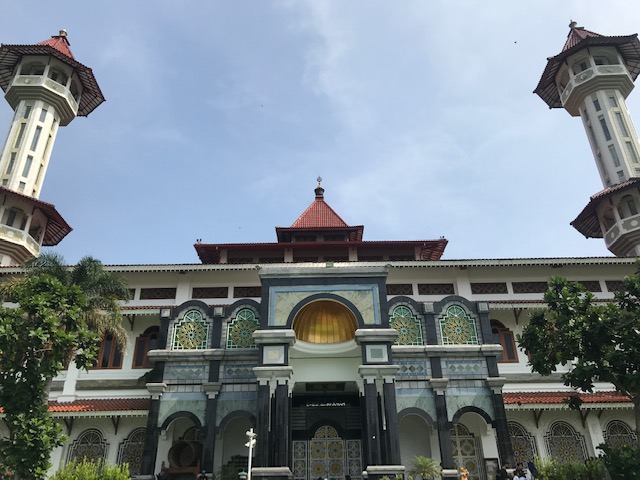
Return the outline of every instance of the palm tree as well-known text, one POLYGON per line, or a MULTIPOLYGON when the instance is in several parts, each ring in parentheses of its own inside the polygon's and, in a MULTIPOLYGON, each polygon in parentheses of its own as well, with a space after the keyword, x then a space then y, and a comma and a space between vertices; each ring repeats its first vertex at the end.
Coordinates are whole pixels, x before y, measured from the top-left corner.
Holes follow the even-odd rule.
POLYGON ((432 459, 424 456, 415 456, 412 461, 412 467, 409 471, 410 475, 414 476, 419 475, 422 477, 422 480, 427 480, 432 479, 441 475, 442 470, 440 466, 432 459))
MULTIPOLYGON (((127 346, 128 338, 126 330, 122 325, 120 301, 130 299, 130 292, 124 279, 106 270, 103 264, 98 260, 90 256, 85 256, 73 267, 67 266, 62 256, 53 252, 46 252, 24 265, 26 277, 32 277, 44 274, 54 277, 67 286, 78 286, 86 296, 89 302, 89 307, 84 313, 88 326, 96 331, 100 339, 110 334, 122 350, 127 346)), ((0 285, 0 296, 10 299, 12 286, 22 282, 20 277, 0 285)))

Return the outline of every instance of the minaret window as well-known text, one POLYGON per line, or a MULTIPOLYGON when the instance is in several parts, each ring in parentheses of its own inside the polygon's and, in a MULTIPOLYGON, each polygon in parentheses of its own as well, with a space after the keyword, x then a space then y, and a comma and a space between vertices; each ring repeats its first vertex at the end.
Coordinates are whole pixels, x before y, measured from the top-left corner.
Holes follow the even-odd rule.
POLYGON ((57 83, 61 84, 66 86, 66 85, 68 81, 68 76, 63 72, 59 70, 54 68, 50 68, 49 74, 49 78, 50 78, 57 83))
POLYGON ((602 128, 604 136, 607 141, 610 141, 612 137, 611 136, 609 129, 603 115, 600 115, 598 118, 600 124, 602 128))
POLYGON ((26 125, 25 123, 21 123, 14 147, 15 148, 19 148, 20 146, 26 125))
POLYGON ((36 129, 31 143, 30 150, 35 151, 42 131, 42 127, 38 126, 36 129))
POLYGON ((26 186, 25 182, 19 182, 18 191, 18 192, 23 193, 26 186))
POLYGON ((621 113, 619 112, 615 112, 615 118, 621 133, 624 137, 628 137, 629 135, 628 131, 624 122, 624 120, 621 113))
POLYGON ((12 227, 15 221, 17 214, 17 210, 15 209, 11 209, 8 214, 6 222, 6 225, 12 227))
POLYGON ((623 201, 626 205, 631 216, 636 215, 638 214, 638 210, 634 199, 631 195, 627 195, 623 197, 623 201))
POLYGON ((619 181, 621 182, 625 180, 625 176, 623 172, 624 171, 618 171, 617 173, 619 181))
POLYGON ((615 95, 613 92, 609 92, 607 93, 610 106, 615 108, 619 106, 615 95))
POLYGON ((573 73, 577 75, 579 73, 586 70, 590 67, 589 62, 587 58, 586 58, 578 60, 573 66, 572 69, 573 73))
POLYGON ((24 119, 28 119, 30 115, 31 109, 32 111, 32 106, 30 105, 26 105, 25 108, 23 116, 24 119))
POLYGON ((27 177, 29 174, 30 169, 33 161, 33 157, 28 155, 23 169, 22 174, 23 177, 27 177))
POLYGON ((43 166, 44 165, 40 164, 37 175, 35 181, 36 184, 38 184, 43 168, 43 166))
POLYGON ((30 62, 22 67, 21 72, 22 75, 44 75, 45 66, 44 64, 37 62, 30 62))
POLYGON ((74 79, 73 79, 70 86, 70 91, 75 100, 79 100, 80 96, 80 90, 78 84, 78 82, 74 79))
POLYGON ((47 109, 42 109, 40 113, 39 121, 41 122, 45 122, 48 111, 47 109))
POLYGON ((13 152, 11 154, 9 163, 7 169, 7 174, 11 174, 13 170, 15 163, 16 158, 16 154, 17 153, 13 152))
POLYGON ((608 148, 615 167, 620 167, 620 160, 614 145, 609 145, 608 148))
POLYGON ((627 140, 626 144, 627 150, 631 159, 633 163, 638 163, 638 155, 634 146, 632 142, 627 140))
POLYGON ((601 107, 599 101, 595 95, 592 98, 593 104, 596 111, 600 111, 601 109, 601 107))

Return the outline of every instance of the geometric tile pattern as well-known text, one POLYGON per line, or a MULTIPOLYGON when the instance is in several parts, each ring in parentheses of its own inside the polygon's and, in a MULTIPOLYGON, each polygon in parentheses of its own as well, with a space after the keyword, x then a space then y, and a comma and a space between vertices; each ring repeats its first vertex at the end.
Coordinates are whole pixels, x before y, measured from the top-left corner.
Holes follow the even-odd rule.
POLYGON ((463 308, 457 305, 452 305, 447 308, 444 316, 440 318, 440 331, 443 344, 478 344, 478 337, 474 319, 469 316, 463 308))
POLYGON ((445 358, 443 361, 443 373, 445 377, 454 378, 459 378, 463 377, 470 378, 486 378, 488 375, 486 361, 482 360, 476 360, 457 358, 445 358))
POLYGON ((175 325, 172 345, 173 349, 205 349, 207 345, 207 340, 209 332, 209 324, 205 321, 201 312, 194 309, 186 312, 183 318, 175 325))
POLYGON ((544 437, 548 452, 550 456, 562 462, 567 462, 574 461, 583 462, 588 458, 585 440, 582 434, 575 431, 573 427, 563 421, 559 421, 554 423, 544 437))
POLYGON ((398 333, 395 343, 397 345, 423 345, 423 338, 421 325, 419 320, 408 307, 401 305, 393 309, 393 311, 389 322, 391 328, 395 329, 398 333))
POLYGON ((253 338, 253 332, 259 328, 259 323, 253 310, 249 308, 243 308, 238 311, 234 319, 228 324, 227 331, 227 339, 226 348, 257 348, 253 338))
POLYGON ((508 429, 513 449, 515 462, 525 465, 529 462, 533 462, 534 457, 538 454, 534 436, 529 433, 519 424, 515 422, 508 422, 508 429))
POLYGON ((109 445, 99 430, 95 429, 88 429, 79 435, 79 436, 72 444, 69 451, 67 462, 76 461, 81 462, 83 459, 95 461, 97 463, 104 461, 106 457, 109 445))
POLYGON ((226 363, 222 366, 221 373, 222 378, 226 380, 241 380, 245 381, 255 379, 253 368, 258 365, 254 362, 248 362, 244 363, 226 363))
POLYGON ((617 420, 615 420, 608 423, 604 433, 605 443, 615 447, 621 447, 625 445, 635 446, 637 437, 636 433, 625 423, 617 420))
POLYGON ((400 367, 396 375, 398 378, 407 379, 411 378, 416 379, 422 379, 429 376, 429 363, 425 360, 400 360, 394 359, 394 363, 400 367))
POLYGON ((143 453, 146 431, 147 430, 143 427, 133 431, 120 445, 117 463, 119 465, 126 463, 128 464, 130 473, 134 475, 140 474, 143 453))
POLYGON ((469 431, 463 424, 458 424, 450 431, 451 437, 451 441, 453 452, 454 464, 457 469, 464 467, 469 473, 469 480, 480 480, 483 476, 483 466, 481 461, 482 457, 479 442, 469 431))
POLYGON ((164 380, 206 380, 207 365, 201 364, 185 364, 183 365, 177 364, 165 366, 164 375, 164 380))

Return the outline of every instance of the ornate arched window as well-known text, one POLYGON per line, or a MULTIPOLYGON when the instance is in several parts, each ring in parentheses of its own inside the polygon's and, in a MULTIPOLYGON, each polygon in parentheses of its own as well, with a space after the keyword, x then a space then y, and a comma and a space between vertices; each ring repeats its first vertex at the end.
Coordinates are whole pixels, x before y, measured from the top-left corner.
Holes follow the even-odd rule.
POLYGON ((636 433, 632 430, 629 427, 626 423, 618 420, 615 420, 608 423, 604 433, 605 443, 615 447, 620 447, 624 445, 628 445, 635 446, 637 437, 636 433))
POLYGON ((203 315, 199 310, 193 309, 186 312, 181 320, 175 325, 174 330, 172 347, 177 350, 200 349, 205 349, 207 346, 207 342, 209 331, 209 325, 205 320, 203 315))
POLYGON ((253 338, 253 332, 259 328, 259 324, 255 312, 249 308, 243 308, 238 310, 233 320, 227 325, 227 340, 226 344, 227 348, 257 348, 253 338))
POLYGON ((502 347, 502 352, 498 357, 498 362, 509 363, 518 362, 517 348, 516 347, 513 332, 507 328, 500 322, 496 320, 491 320, 491 324, 492 332, 497 338, 502 347))
POLYGON ((141 473, 142 458, 144 447, 146 432, 146 428, 138 428, 131 433, 121 444, 119 448, 117 464, 121 465, 127 463, 131 474, 136 475, 141 473))
POLYGON ((420 321, 410 308, 403 305, 399 305, 393 309, 389 323, 392 328, 398 331, 398 336, 395 342, 396 345, 423 345, 423 338, 422 329, 420 321))
POLYGON ((469 480, 478 480, 484 477, 484 467, 481 461, 481 449, 479 441, 468 429, 467 427, 459 423, 454 426, 450 431, 453 457, 454 464, 457 468, 464 467, 469 471, 469 480))
POLYGON ((442 341, 443 344, 478 344, 478 336, 475 322, 460 305, 451 305, 446 309, 445 313, 440 319, 440 326, 442 341))
POLYGON ((88 429, 80 434, 76 440, 72 444, 69 450, 67 462, 80 461, 84 459, 90 460, 96 462, 101 462, 105 460, 109 446, 100 431, 96 429, 88 429))
POLYGON ((141 335, 136 338, 135 348, 132 368, 150 368, 153 366, 147 356, 149 351, 158 348, 159 330, 159 326, 154 326, 145 330, 141 335))
POLYGON ((584 462, 587 458, 587 453, 585 440, 583 436, 577 432, 572 426, 565 422, 560 421, 552 424, 548 432, 545 436, 545 441, 549 455, 557 460, 566 462, 573 461, 577 461, 584 462))
POLYGON ((538 455, 538 453, 534 437, 530 434, 519 424, 515 422, 508 422, 508 429, 513 449, 515 462, 525 465, 529 462, 533 461, 534 457, 538 455))

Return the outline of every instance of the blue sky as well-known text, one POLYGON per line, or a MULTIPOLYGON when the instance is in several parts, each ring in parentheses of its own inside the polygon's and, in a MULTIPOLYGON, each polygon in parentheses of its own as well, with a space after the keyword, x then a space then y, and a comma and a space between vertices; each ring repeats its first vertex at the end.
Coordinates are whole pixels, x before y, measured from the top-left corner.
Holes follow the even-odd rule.
MULTIPOLYGON (((568 224, 602 187, 581 122, 562 110, 551 110, 533 93, 548 58, 560 52, 571 20, 601 34, 622 35, 640 32, 640 3, 610 0, 604 9, 601 0, 469 1, 171 1, 50 2, 26 0, 4 3, 0 20, 0 42, 8 44, 38 43, 65 27, 76 59, 93 69, 107 101, 87 118, 78 118, 59 132, 40 199, 54 204, 75 230, 56 248, 71 264, 87 253, 109 264, 168 263, 199 263, 193 244, 199 237, 206 243, 275 242, 274 226, 289 226, 312 201, 316 176, 322 175, 326 201, 351 225, 365 225, 365 240, 449 239, 444 259, 610 255, 601 240, 585 239, 568 224)), ((3 102, 0 106, 0 128, 8 129, 13 111, 3 102)), ((634 92, 627 102, 632 115, 640 115, 640 93, 634 92)))

